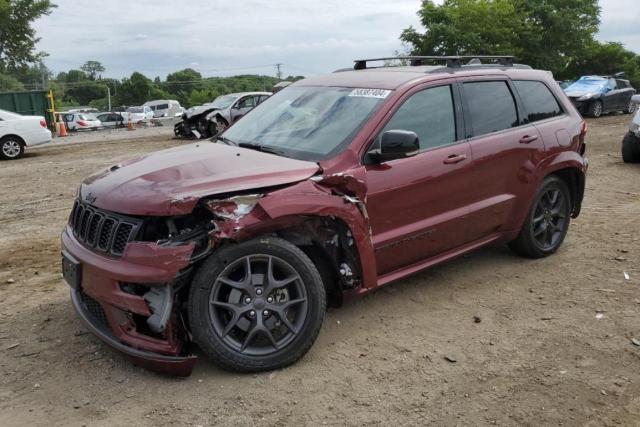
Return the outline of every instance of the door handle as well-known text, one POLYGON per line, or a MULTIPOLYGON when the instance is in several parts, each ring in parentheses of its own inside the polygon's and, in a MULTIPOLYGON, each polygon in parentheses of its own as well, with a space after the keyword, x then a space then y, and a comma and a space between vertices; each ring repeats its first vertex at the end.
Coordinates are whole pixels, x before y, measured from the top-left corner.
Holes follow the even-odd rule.
POLYGON ((467 156, 464 154, 459 155, 453 154, 444 159, 443 162, 445 164, 455 164, 460 162, 466 160, 467 156))
POLYGON ((534 135, 535 136, 524 135, 526 136, 521 137, 519 141, 520 143, 524 144, 528 144, 538 139, 538 136, 534 135))

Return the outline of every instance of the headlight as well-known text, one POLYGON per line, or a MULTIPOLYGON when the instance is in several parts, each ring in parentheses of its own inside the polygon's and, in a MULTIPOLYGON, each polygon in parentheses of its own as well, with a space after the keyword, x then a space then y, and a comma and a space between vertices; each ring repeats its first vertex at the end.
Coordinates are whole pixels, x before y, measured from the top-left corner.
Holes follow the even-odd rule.
POLYGON ((590 99, 593 95, 592 93, 588 93, 578 98, 578 101, 584 101, 590 99))

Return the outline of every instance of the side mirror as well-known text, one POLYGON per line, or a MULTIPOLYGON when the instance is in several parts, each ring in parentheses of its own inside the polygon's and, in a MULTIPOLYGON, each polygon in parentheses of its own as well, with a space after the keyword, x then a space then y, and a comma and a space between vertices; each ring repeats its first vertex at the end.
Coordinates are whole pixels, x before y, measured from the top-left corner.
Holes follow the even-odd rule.
POLYGON ((633 95, 631 99, 631 102, 635 104, 640 104, 640 94, 636 95, 633 95))
POLYGON ((415 132, 403 130, 388 130, 383 133, 381 137, 380 148, 379 152, 371 153, 374 160, 380 163, 392 160, 410 157, 417 154, 420 148, 419 142, 419 138, 415 132))

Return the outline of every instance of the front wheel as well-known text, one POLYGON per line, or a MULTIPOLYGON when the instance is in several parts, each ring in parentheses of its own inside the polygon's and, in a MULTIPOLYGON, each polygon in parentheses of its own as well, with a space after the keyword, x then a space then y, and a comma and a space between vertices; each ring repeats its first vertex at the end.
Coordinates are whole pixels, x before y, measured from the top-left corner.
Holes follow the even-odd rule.
POLYGON ((554 175, 546 178, 537 192, 527 217, 518 237, 509 244, 510 248, 519 255, 531 258, 540 258, 545 257, 557 251, 565 237, 570 223, 571 205, 571 197, 567 186, 564 181, 554 175))
POLYGON ((309 350, 320 331, 326 308, 326 292, 317 268, 304 252, 285 240, 273 237, 265 237, 224 247, 210 256, 199 269, 191 285, 188 304, 189 320, 194 339, 204 352, 223 368, 243 372, 251 372, 278 369, 294 363, 309 350))
POLYGON ((0 158, 7 160, 14 160, 19 158, 23 156, 24 152, 24 142, 17 137, 13 136, 6 136, 0 140, 0 158))
POLYGON ((603 105, 601 101, 597 100, 595 100, 589 105, 587 113, 590 117, 598 118, 602 115, 603 111, 603 105))

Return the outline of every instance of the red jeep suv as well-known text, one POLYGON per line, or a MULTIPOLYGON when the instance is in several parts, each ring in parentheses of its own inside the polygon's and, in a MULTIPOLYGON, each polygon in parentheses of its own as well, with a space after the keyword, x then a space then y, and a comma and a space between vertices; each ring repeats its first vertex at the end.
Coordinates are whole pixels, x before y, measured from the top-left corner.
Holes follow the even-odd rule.
POLYGON ((549 73, 514 63, 506 57, 438 57, 408 57, 410 65, 370 67, 377 60, 357 60, 354 69, 299 81, 275 94, 211 142, 203 142, 157 152, 118 164, 83 180, 62 237, 63 276, 70 285, 74 307, 92 333, 142 366, 187 376, 195 365, 194 345, 223 368, 240 371, 258 371, 285 367, 306 354, 320 331, 327 305, 339 305, 343 298, 361 294, 491 243, 507 243, 518 254, 536 259, 554 253, 562 243, 572 218, 579 214, 585 186, 585 123, 549 73))

